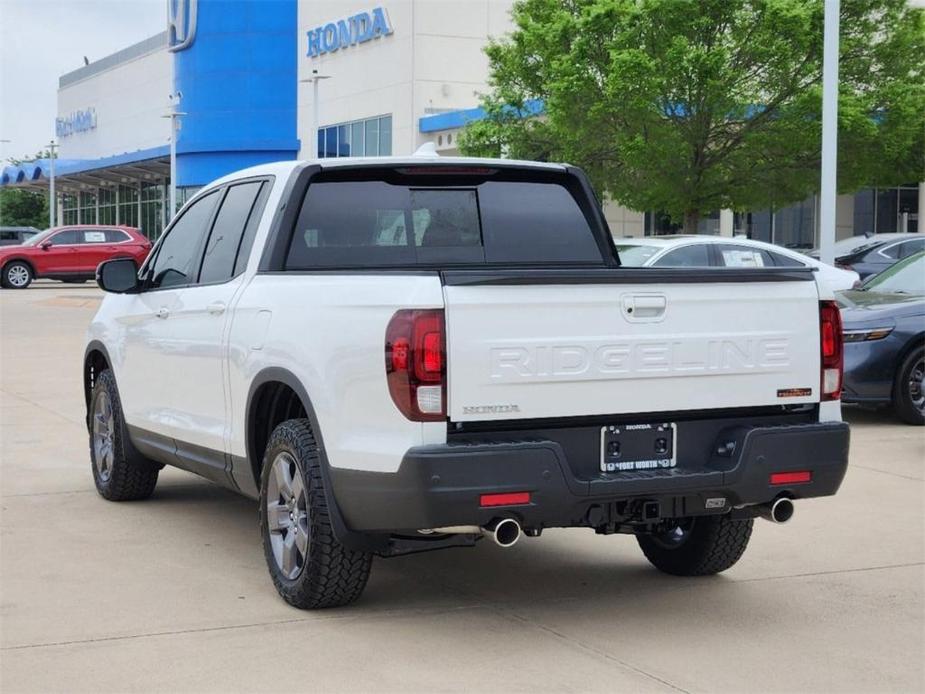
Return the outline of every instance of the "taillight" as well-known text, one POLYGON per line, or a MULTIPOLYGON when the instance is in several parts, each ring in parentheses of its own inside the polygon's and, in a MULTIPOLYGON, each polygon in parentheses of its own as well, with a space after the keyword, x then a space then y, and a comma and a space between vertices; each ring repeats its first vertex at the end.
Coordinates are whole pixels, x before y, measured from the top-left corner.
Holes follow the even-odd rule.
POLYGON ((843 366, 843 341, 841 317, 837 304, 833 301, 821 301, 820 306, 821 359, 821 401, 839 400, 841 391, 843 366))
POLYGON ((385 344, 386 373, 390 395, 398 408, 411 421, 440 421, 446 418, 446 347, 444 314, 442 310, 400 310, 391 318, 386 331, 385 344))

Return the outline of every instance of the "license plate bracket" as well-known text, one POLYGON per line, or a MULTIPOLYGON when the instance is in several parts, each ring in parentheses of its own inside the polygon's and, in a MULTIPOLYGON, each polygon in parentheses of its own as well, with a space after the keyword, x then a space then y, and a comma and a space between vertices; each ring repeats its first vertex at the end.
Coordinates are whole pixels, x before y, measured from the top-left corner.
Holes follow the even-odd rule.
POLYGON ((647 424, 625 424, 602 426, 601 431, 601 455, 600 468, 602 472, 613 473, 674 468, 677 463, 676 451, 677 429, 675 423, 663 422, 647 424))

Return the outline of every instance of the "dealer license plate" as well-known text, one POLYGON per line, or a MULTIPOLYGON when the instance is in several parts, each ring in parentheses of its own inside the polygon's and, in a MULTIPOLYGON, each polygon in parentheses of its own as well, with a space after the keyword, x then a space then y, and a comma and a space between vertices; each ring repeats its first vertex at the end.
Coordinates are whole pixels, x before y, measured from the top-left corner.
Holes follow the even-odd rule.
POLYGON ((601 430, 601 459, 600 468, 602 472, 617 472, 664 469, 676 467, 676 425, 672 423, 657 423, 653 424, 632 424, 604 426, 601 430))

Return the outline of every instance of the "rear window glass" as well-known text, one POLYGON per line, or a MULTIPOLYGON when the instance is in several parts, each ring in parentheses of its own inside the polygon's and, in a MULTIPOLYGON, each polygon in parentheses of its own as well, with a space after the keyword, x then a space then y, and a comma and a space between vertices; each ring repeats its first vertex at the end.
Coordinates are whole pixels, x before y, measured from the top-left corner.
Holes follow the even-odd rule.
POLYGON ((473 178, 469 184, 458 176, 446 179, 453 185, 442 185, 441 176, 420 176, 423 185, 416 185, 418 176, 393 176, 393 180, 322 180, 311 183, 305 196, 287 255, 286 268, 295 270, 322 267, 364 267, 499 263, 601 263, 601 254, 590 226, 573 195, 559 183, 473 178))

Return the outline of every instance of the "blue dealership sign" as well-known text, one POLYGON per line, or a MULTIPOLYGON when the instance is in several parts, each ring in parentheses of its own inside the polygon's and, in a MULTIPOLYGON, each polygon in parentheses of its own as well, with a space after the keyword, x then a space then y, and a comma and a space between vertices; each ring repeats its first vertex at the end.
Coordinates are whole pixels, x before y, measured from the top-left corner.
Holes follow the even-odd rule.
POLYGON ((392 34, 393 30, 384 9, 379 6, 368 12, 362 12, 344 19, 329 23, 307 32, 308 42, 307 55, 313 58, 323 54, 335 52, 340 49, 377 39, 392 34))
POLYGON ((56 135, 60 138, 67 137, 75 133, 85 132, 97 128, 97 116, 94 108, 88 108, 88 109, 76 111, 66 116, 57 118, 55 123, 56 129, 56 135))

